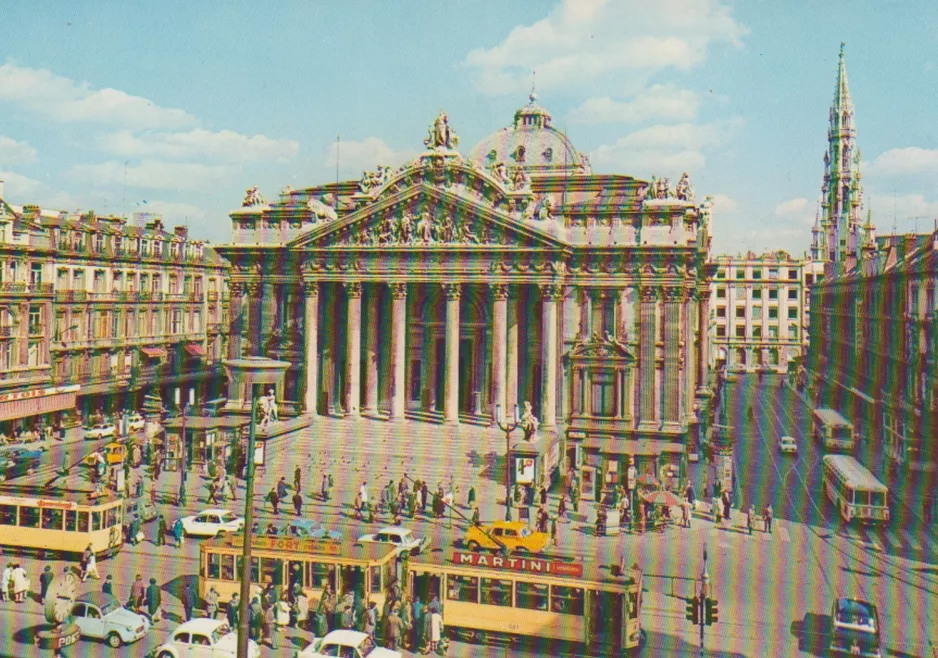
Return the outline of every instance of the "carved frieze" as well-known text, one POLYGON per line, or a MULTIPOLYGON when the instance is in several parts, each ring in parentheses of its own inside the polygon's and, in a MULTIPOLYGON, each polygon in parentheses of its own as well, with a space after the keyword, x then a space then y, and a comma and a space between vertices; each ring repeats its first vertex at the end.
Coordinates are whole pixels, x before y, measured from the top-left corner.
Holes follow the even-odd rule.
POLYGON ((505 245, 514 242, 503 228, 486 223, 478 218, 451 211, 443 211, 435 213, 425 209, 419 212, 404 211, 398 214, 389 214, 377 221, 366 226, 356 226, 346 235, 339 239, 336 244, 352 246, 413 246, 437 244, 468 245, 505 245))

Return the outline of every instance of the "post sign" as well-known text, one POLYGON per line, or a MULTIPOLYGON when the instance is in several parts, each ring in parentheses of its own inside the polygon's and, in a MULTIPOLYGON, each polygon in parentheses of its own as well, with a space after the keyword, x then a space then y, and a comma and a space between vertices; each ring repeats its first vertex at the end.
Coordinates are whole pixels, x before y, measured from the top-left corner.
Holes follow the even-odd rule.
POLYGON ((519 484, 533 484, 535 476, 535 457, 515 457, 515 464, 516 470, 515 481, 519 484))
POLYGON ((577 577, 583 577, 583 564, 579 562, 563 562, 532 557, 501 556, 484 553, 466 553, 454 551, 452 559, 453 564, 493 568, 491 569, 518 571, 551 575, 577 577))

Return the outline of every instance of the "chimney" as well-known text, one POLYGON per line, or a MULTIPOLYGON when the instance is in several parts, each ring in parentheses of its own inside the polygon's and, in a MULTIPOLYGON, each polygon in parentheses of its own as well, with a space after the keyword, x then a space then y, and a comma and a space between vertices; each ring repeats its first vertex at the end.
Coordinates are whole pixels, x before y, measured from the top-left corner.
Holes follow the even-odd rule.
POLYGON ((4 195, 4 182, 1 178, 0 181, 0 199, 2 199, 4 195))
POLYGON ((179 237, 185 240, 188 239, 188 226, 174 226, 174 234, 179 237))

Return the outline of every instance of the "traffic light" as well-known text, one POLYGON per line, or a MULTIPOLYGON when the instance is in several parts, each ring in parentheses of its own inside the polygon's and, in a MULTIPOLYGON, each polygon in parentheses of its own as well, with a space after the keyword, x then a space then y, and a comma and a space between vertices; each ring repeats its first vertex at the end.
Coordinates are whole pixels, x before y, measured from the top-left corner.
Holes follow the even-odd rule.
POLYGON ((717 622, 719 618, 718 615, 718 600, 709 598, 704 600, 705 610, 705 622, 707 625, 711 625, 717 622))
POLYGON ((692 597, 686 600, 686 619, 690 621, 695 625, 699 624, 700 620, 699 601, 698 597, 692 597))

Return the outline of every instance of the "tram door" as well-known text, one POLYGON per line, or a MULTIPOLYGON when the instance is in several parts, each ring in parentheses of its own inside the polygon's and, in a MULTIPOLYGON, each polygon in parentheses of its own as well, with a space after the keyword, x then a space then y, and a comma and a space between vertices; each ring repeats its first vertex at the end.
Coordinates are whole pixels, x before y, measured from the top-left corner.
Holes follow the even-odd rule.
POLYGON ((363 598, 366 591, 365 575, 365 571, 359 567, 351 566, 342 566, 340 574, 340 587, 339 596, 345 592, 358 592, 363 598))
POLYGON ((620 593, 597 590, 588 590, 586 605, 588 635, 587 644, 604 648, 604 652, 619 652, 622 647, 622 629, 624 606, 624 595, 620 593))
POLYGON ((413 596, 422 600, 428 604, 436 595, 442 602, 442 577, 436 574, 412 572, 411 589, 413 596))

